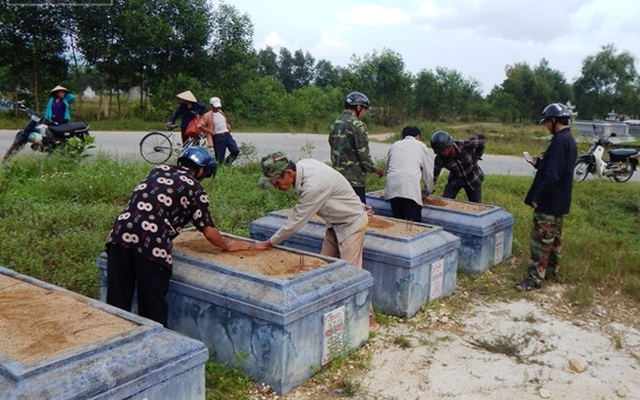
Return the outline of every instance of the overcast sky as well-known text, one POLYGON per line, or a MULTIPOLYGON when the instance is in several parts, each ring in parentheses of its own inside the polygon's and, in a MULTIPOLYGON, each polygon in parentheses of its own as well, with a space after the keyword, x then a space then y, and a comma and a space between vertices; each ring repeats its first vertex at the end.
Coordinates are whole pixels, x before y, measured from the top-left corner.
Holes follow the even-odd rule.
POLYGON ((543 58, 547 59, 551 68, 562 72, 570 84, 578 77, 585 57, 597 54, 603 45, 614 44, 618 51, 628 51, 636 57, 636 67, 640 70, 640 1, 636 0, 430 0, 350 0, 318 0, 304 1, 282 0, 226 0, 241 12, 249 15, 254 25, 254 45, 259 50, 271 45, 277 53, 281 45, 293 52, 298 49, 309 52, 316 60, 327 59, 337 66, 347 66, 352 55, 362 56, 388 48, 400 54, 404 60, 406 70, 416 73, 423 69, 431 70, 440 67, 458 70, 464 77, 478 79, 485 94, 505 79, 505 66, 525 61, 533 68, 543 58))

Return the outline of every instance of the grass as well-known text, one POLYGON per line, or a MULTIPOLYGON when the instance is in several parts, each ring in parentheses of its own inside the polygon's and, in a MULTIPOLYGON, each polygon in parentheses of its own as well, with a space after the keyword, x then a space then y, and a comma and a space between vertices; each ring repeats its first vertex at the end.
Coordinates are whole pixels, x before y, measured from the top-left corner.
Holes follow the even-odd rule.
MULTIPOLYGON (((98 271, 95 260, 104 247, 104 243, 114 219, 124 207, 134 187, 146 176, 153 166, 137 161, 116 159, 102 154, 73 164, 59 157, 28 154, 16 158, 0 167, 0 243, 4 244, 0 257, 0 264, 14 270, 94 298, 98 297, 98 271)), ((620 291, 640 303, 640 232, 640 192, 637 184, 598 181, 575 183, 572 209, 565 221, 564 259, 559 274, 560 281, 568 284, 567 301, 587 311, 596 296, 620 291)), ((532 212, 522 201, 532 178, 497 176, 487 176, 483 188, 484 202, 500 206, 515 217, 511 260, 495 267, 478 277, 458 274, 458 292, 447 301, 469 304, 469 296, 480 295, 490 298, 511 300, 522 296, 513 290, 514 283, 525 275, 524 263, 528 257, 528 241, 532 212)), ((214 220, 221 231, 247 237, 249 223, 273 210, 291 207, 297 202, 293 192, 263 191, 254 186, 260 174, 257 164, 250 163, 243 166, 221 167, 215 180, 205 180, 204 185, 210 195, 214 220)), ((250 380, 237 370, 210 361, 207 365, 207 385, 215 394, 208 393, 209 399, 241 398, 251 387, 250 380)), ((347 392, 358 390, 355 382, 344 375, 342 388, 347 392)), ((361 352, 356 352, 343 361, 342 365, 352 362, 363 364, 361 352)), ((371 178, 368 189, 375 190, 384 186, 384 179, 371 178)), ((382 314, 376 314, 379 324, 389 323, 382 314)), ((444 182, 442 178, 436 187, 436 193, 442 193, 444 182)), ((403 348, 407 343, 399 337, 396 344, 403 348)))

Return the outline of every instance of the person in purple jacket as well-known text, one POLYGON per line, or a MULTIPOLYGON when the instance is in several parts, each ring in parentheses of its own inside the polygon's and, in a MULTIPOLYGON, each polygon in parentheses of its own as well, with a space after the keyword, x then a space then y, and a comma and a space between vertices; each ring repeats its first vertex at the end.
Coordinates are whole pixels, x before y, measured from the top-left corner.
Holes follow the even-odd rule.
POLYGON ((60 124, 67 123, 71 119, 70 106, 75 100, 75 95, 67 88, 58 85, 51 90, 50 93, 45 112, 44 118, 56 124, 60 124))

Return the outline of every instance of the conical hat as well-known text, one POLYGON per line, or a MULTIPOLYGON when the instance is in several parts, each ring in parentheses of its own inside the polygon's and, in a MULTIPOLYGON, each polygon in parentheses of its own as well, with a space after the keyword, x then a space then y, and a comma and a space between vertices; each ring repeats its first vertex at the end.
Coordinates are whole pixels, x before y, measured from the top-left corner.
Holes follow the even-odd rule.
POLYGON ((58 91, 62 90, 68 92, 70 92, 70 90, 62 86, 59 85, 55 87, 50 91, 50 94, 52 94, 58 91))
POLYGON ((182 100, 183 100, 195 103, 198 101, 190 90, 187 90, 177 95, 176 97, 182 100))

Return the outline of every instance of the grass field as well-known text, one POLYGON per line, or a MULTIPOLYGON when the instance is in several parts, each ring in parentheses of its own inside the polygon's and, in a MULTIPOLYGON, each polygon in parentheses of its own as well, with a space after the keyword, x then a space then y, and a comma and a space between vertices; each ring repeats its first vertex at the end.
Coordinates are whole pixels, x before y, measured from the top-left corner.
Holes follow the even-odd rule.
MULTIPOLYGON (((94 298, 98 296, 98 271, 95 260, 104 247, 104 243, 114 219, 124 207, 132 190, 152 167, 142 162, 124 161, 102 155, 82 160, 70 160, 61 156, 25 155, 3 165, 0 170, 0 240, 4 248, 0 255, 0 265, 94 298)), ((567 302, 585 310, 589 309, 595 296, 620 291, 633 301, 640 302, 640 191, 637 184, 621 184, 600 180, 575 184, 572 212, 566 219, 564 257, 560 279, 571 287, 567 292, 567 302)), ((204 185, 210 195, 213 215, 220 230, 246 237, 249 223, 273 210, 291 207, 297 201, 293 192, 263 191, 254 186, 260 174, 256 163, 238 167, 222 167, 214 180, 205 181, 204 185)), ((498 205, 515 216, 512 260, 492 269, 492 276, 500 275, 503 279, 497 280, 460 276, 457 290, 484 292, 502 298, 515 298, 513 284, 525 274, 524 265, 528 256, 528 239, 532 210, 521 202, 531 182, 530 178, 495 176, 487 176, 483 191, 485 203, 498 205)), ((251 381, 234 369, 209 362, 207 369, 209 392, 209 399, 242 398, 251 381)), ((383 188, 384 180, 371 179, 368 190, 383 188)), ((440 180, 435 193, 441 193, 444 180, 440 180)))

